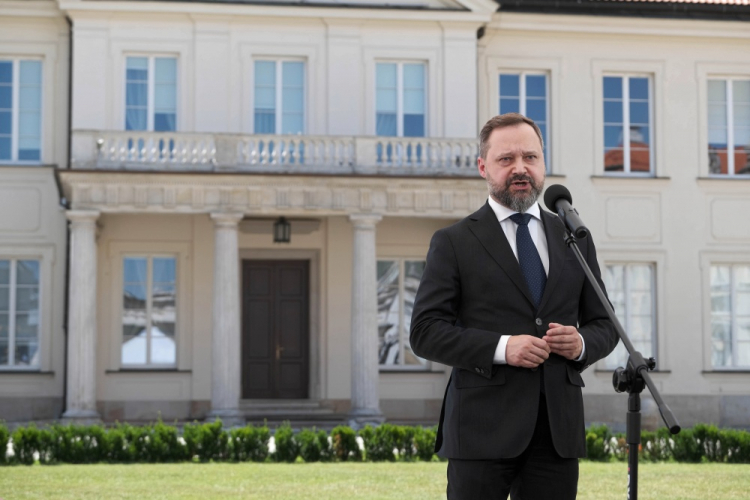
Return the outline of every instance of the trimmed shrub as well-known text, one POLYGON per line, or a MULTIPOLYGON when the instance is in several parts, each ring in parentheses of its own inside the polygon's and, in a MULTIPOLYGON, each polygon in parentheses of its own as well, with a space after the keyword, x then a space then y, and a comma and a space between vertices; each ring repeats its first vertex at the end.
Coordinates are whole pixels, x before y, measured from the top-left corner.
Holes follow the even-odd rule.
POLYGON ((607 461, 611 458, 610 449, 610 443, 612 435, 609 429, 606 425, 600 425, 598 426, 591 426, 586 433, 586 439, 587 459, 594 461, 607 461))
POLYGON ((325 431, 321 430, 317 431, 314 429, 302 429, 296 436, 300 449, 300 455, 305 462, 329 461, 332 457, 331 446, 325 431))
POLYGON ((727 449, 727 462, 732 463, 750 463, 750 433, 746 431, 728 429, 723 431, 723 441, 727 449))
POLYGON ((7 448, 10 437, 9 431, 7 427, 4 423, 0 422, 0 465, 8 463, 7 454, 7 448))
POLYGON ((369 461, 395 461, 400 453, 399 448, 403 441, 403 436, 400 427, 385 423, 375 427, 367 425, 358 432, 364 441, 365 459, 369 461))
POLYGON ((281 426, 276 429, 274 434, 275 448, 274 459, 278 462, 286 462, 291 463, 296 460, 300 453, 300 445, 295 436, 289 422, 284 422, 281 426))
POLYGON ((222 421, 219 419, 211 423, 199 424, 198 423, 185 425, 183 432, 183 437, 185 444, 187 454, 190 459, 197 459, 204 462, 212 460, 221 460, 227 457, 228 445, 228 434, 222 428, 222 421))
POLYGON ((673 441, 671 440, 669 430, 665 428, 659 428, 656 432, 644 431, 641 434, 641 445, 640 456, 652 462, 664 461, 669 460, 672 455, 673 441))
POLYGON ((336 426, 331 432, 333 454, 336 460, 343 461, 361 461, 362 455, 356 439, 356 434, 354 430, 347 426, 336 426))
POLYGON ((95 463, 109 459, 107 433, 103 427, 96 425, 89 426, 71 425, 63 426, 56 423, 49 431, 49 462, 81 464, 86 463, 95 463))
POLYGON ((703 456, 702 442, 699 442, 694 435, 694 429, 682 429, 681 432, 673 436, 674 444, 672 454, 674 459, 679 462, 685 462, 696 463, 701 461, 703 456))
POLYGON ((420 427, 416 427, 414 430, 414 444, 416 451, 415 453, 419 460, 426 461, 431 461, 434 454, 434 450, 437 434, 437 427, 428 428, 420 427))
POLYGON ((12 434, 14 457, 15 462, 26 465, 32 465, 35 461, 35 453, 41 454, 46 451, 43 447, 44 446, 41 431, 33 424, 28 425, 30 426, 17 428, 12 434))
POLYGON ((270 437, 270 431, 267 426, 257 427, 249 425, 245 427, 233 429, 229 432, 229 451, 231 459, 235 461, 242 462, 246 461, 261 462, 265 461, 268 457, 269 453, 268 445, 270 437))

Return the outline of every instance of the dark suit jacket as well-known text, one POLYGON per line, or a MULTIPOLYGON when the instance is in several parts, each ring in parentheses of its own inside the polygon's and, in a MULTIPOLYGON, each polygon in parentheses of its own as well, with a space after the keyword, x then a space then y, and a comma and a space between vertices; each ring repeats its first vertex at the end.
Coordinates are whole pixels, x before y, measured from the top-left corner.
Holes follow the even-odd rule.
MULTIPOLYGON (((571 250, 564 243, 565 229, 559 216, 541 211, 549 252, 548 279, 539 309, 535 307, 519 265, 489 203, 460 222, 436 232, 432 238, 425 268, 413 309, 410 337, 411 347, 416 355, 453 367, 443 403, 436 447, 443 457, 465 459, 515 458, 525 450, 533 435, 540 398, 540 378, 543 373, 550 424, 555 448, 562 457, 585 457, 585 432, 581 389, 584 385, 580 372, 586 367, 609 354, 617 344, 618 338, 613 325, 571 250), (494 354, 501 335, 529 334, 544 337, 550 322, 576 326, 585 340, 586 358, 580 364, 552 353, 541 371, 503 365, 493 365, 494 354)), ((594 246, 590 237, 578 241, 581 251, 603 289, 594 246)))

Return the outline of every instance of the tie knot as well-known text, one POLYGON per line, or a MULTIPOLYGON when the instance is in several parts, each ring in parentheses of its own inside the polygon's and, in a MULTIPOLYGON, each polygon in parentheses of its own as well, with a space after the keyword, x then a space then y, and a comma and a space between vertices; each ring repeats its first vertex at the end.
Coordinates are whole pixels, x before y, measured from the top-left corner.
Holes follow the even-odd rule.
POLYGON ((512 215, 511 214, 510 218, 512 221, 518 225, 522 225, 524 226, 528 225, 529 222, 532 216, 531 214, 525 213, 516 213, 512 215))

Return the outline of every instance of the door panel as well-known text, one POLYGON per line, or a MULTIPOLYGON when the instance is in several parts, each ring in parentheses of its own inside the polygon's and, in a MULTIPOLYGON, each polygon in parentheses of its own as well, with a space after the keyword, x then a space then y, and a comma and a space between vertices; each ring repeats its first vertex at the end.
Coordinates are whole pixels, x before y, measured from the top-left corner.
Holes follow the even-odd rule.
POLYGON ((243 264, 242 398, 247 399, 259 398, 264 399, 282 398, 287 399, 308 398, 309 373, 309 263, 305 261, 273 261, 245 260, 243 264))

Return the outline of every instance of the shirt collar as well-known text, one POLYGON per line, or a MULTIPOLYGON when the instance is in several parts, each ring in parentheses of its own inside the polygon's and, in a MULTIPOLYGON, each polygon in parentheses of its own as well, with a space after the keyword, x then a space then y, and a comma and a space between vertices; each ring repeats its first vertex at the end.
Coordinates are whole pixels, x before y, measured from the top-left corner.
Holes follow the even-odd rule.
MULTIPOLYGON (((493 199, 492 196, 488 196, 488 201, 490 206, 494 212, 499 222, 501 222, 518 212, 516 212, 502 205, 493 199)), ((531 215, 538 220, 541 220, 540 208, 538 203, 534 203, 525 213, 527 213, 531 215)))

